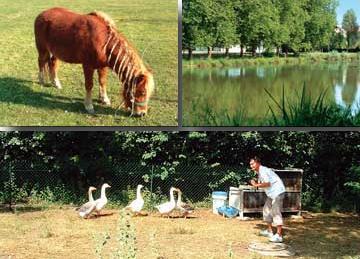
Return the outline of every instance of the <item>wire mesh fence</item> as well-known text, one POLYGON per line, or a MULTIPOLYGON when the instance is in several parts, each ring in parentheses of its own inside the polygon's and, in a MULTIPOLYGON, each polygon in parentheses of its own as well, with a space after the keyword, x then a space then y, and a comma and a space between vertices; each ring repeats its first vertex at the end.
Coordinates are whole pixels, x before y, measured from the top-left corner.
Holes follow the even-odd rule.
POLYGON ((246 170, 230 166, 217 164, 208 166, 189 164, 180 164, 173 167, 167 167, 156 165, 145 165, 139 162, 133 161, 114 163, 110 170, 103 171, 98 169, 91 172, 86 172, 79 170, 72 172, 65 172, 60 169, 56 169, 53 165, 42 162, 17 161, 1 165, 0 184, 0 199, 1 203, 11 205, 16 203, 25 202, 33 195, 53 201, 60 201, 64 203, 79 203, 86 199, 87 190, 89 186, 95 186, 98 190, 94 194, 96 197, 100 195, 100 188, 103 183, 108 183, 112 187, 106 192, 110 200, 123 205, 129 201, 129 192, 134 195, 137 185, 141 184, 145 186, 145 191, 149 194, 151 199, 159 195, 165 198, 169 196, 169 189, 173 186, 181 189, 186 200, 196 203, 209 201, 213 190, 228 190, 230 186, 235 186, 246 180, 249 176, 246 170))

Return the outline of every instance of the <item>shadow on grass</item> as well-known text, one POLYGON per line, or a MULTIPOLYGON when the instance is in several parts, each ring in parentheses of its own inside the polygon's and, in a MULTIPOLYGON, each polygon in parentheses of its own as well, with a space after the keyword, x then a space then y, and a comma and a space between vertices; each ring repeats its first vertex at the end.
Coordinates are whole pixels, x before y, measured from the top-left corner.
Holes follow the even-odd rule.
MULTIPOLYGON (((294 248, 297 256, 305 257, 326 258, 337 258, 349 256, 360 256, 360 220, 359 216, 355 216, 343 214, 332 214, 315 214, 315 217, 304 219, 300 221, 292 221, 285 218, 284 237, 284 242, 294 248)), ((265 224, 257 224, 256 226, 258 230, 267 228, 265 224)))
POLYGON ((102 217, 106 217, 114 215, 114 213, 103 213, 98 215, 94 214, 96 215, 92 215, 87 219, 97 219, 102 217))
POLYGON ((0 213, 9 213, 13 214, 35 212, 41 211, 47 208, 44 207, 42 206, 29 206, 31 205, 23 206, 13 206, 12 208, 8 207, 10 206, 0 205, 0 213))
MULTIPOLYGON (((51 94, 43 92, 34 92, 31 88, 33 81, 9 77, 2 77, 0 80, 0 103, 19 104, 49 110, 56 110, 58 109, 69 112, 89 115, 84 108, 83 99, 66 97, 56 94, 56 91, 61 91, 54 88, 51 94)), ((130 114, 127 111, 100 105, 95 100, 93 100, 95 112, 93 116, 115 114, 126 117, 130 114)), ((44 87, 37 83, 37 85, 40 89, 44 87)), ((49 88, 53 86, 46 85, 45 88, 49 88)), ((95 92, 93 88, 93 93, 95 92)))

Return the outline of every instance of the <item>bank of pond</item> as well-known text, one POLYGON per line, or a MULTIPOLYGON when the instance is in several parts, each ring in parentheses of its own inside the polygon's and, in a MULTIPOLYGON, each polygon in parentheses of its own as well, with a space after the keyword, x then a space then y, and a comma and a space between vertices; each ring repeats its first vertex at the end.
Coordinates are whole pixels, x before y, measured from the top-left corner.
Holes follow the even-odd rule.
POLYGON ((214 53, 210 59, 205 53, 200 53, 194 54, 190 60, 184 52, 183 54, 182 63, 184 68, 200 68, 223 67, 251 66, 258 65, 273 65, 296 64, 303 64, 325 62, 349 62, 360 61, 360 53, 354 53, 342 52, 344 53, 334 52, 325 53, 321 52, 314 52, 312 53, 303 53, 298 56, 290 55, 286 57, 284 56, 278 56, 271 54, 270 56, 262 55, 254 57, 246 55, 241 58, 239 54, 235 53, 230 54, 227 56, 223 53, 214 53))

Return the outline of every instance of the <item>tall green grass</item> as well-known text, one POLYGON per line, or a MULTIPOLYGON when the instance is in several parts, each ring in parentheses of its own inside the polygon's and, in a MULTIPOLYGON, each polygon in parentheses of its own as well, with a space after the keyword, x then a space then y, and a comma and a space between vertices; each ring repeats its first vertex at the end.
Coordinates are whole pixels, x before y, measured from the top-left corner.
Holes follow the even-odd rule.
POLYGON ((334 104, 326 104, 325 101, 326 91, 321 92, 318 97, 314 98, 309 94, 306 93, 306 86, 304 83, 301 94, 298 94, 297 100, 290 100, 285 95, 284 85, 282 91, 282 96, 281 100, 276 100, 270 92, 265 89, 266 93, 268 94, 274 105, 269 104, 269 108, 271 112, 271 118, 268 124, 275 126, 350 126, 360 125, 360 114, 352 116, 350 107, 344 109, 334 104), (280 112, 281 113, 276 113, 276 109, 280 112))
POLYGON ((148 126, 177 126, 178 74, 178 53, 177 44, 178 40, 177 5, 177 0, 99 0, 29 0, 1 0, 0 5, 0 29, 1 33, 0 42, 0 108, 1 112, 0 121, 0 126, 148 126), (86 113, 83 103, 85 95, 84 77, 81 65, 61 63, 58 75, 64 89, 59 90, 52 87, 42 87, 38 83, 37 51, 35 45, 33 25, 35 18, 40 12, 55 6, 61 6, 80 13, 88 13, 95 10, 104 12, 111 16, 117 27, 136 48, 144 60, 153 70, 155 83, 155 91, 153 96, 150 100, 150 107, 149 114, 143 118, 131 118, 128 113, 117 109, 121 102, 120 92, 122 88, 116 76, 109 72, 108 79, 108 94, 112 103, 111 107, 104 106, 97 103, 99 88, 96 73, 94 77, 93 102, 96 114, 90 115, 86 113))

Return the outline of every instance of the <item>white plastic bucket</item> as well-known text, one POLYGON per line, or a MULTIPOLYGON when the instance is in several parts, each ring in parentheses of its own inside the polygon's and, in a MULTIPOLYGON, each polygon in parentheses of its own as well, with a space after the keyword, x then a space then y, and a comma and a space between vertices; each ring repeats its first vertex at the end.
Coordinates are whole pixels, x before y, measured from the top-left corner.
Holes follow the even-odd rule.
POLYGON ((214 214, 218 214, 218 210, 217 209, 222 206, 226 205, 227 196, 227 192, 218 191, 214 191, 212 194, 213 204, 213 212, 214 214))
POLYGON ((240 210, 240 194, 241 192, 239 188, 234 187, 230 187, 229 198, 229 206, 230 206, 234 207, 240 210))

